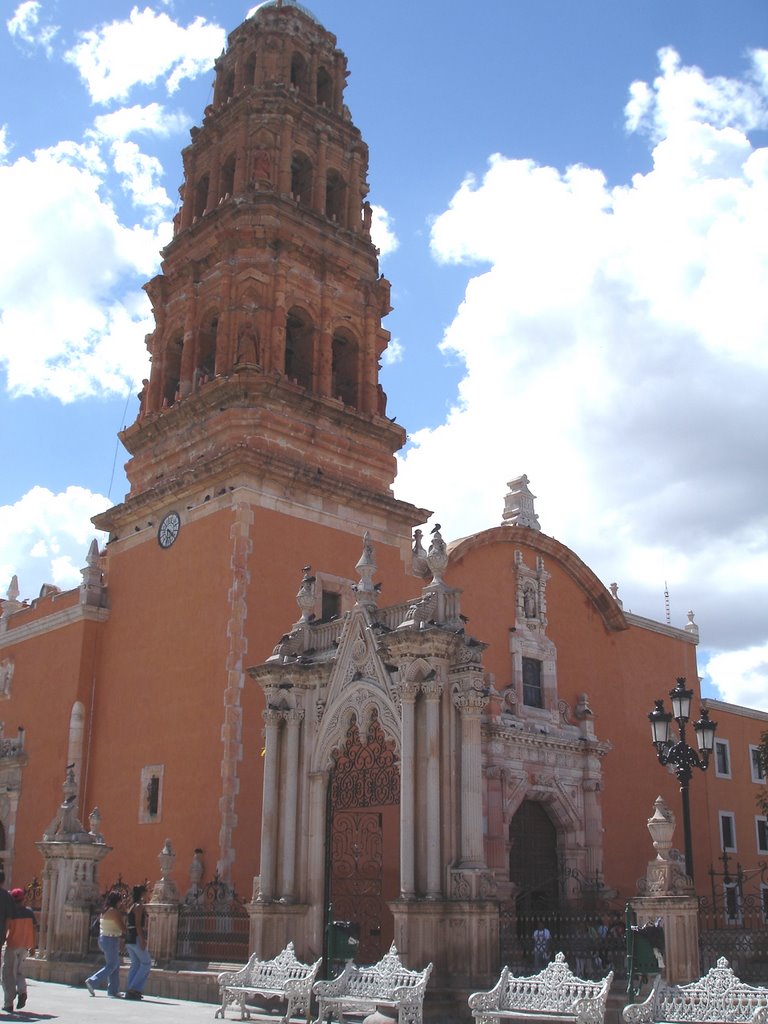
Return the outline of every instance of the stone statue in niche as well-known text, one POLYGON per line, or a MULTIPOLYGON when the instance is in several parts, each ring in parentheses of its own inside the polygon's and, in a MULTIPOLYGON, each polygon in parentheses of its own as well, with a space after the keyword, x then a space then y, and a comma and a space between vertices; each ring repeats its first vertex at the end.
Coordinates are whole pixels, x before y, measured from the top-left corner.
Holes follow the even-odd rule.
POLYGON ((236 354, 236 364, 259 364, 259 342, 257 333, 252 327, 244 326, 238 330, 236 354))
POLYGON ((261 182, 271 182, 271 162, 269 154, 265 149, 257 149, 254 156, 252 179, 253 183, 257 184, 261 182))
POLYGON ((532 583, 529 582, 524 585, 523 602, 524 613, 526 618, 535 618, 537 615, 537 605, 535 589, 532 583))

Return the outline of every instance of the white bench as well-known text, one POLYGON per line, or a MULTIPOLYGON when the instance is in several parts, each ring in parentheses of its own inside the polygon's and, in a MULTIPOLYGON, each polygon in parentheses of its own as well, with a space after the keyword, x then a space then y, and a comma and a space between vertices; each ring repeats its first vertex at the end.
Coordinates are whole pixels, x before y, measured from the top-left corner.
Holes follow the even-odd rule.
POLYGON ((768 1024, 768 988, 754 987, 743 982, 735 975, 726 959, 721 957, 703 977, 689 984, 671 985, 658 979, 647 999, 640 1003, 628 1005, 623 1011, 623 1020, 632 1024, 663 1022, 669 1024, 680 1022, 687 1024, 768 1024))
POLYGON ((573 974, 566 963, 564 954, 560 952, 539 974, 528 976, 514 976, 505 965, 496 985, 489 991, 475 993, 469 997, 469 1005, 476 1024, 490 1024, 494 1021, 552 1019, 585 1024, 600 1024, 604 1019, 608 994, 613 977, 613 971, 600 981, 593 981, 582 979, 573 974))
POLYGON ((399 1024, 421 1024, 423 1015, 423 1004, 426 986, 432 969, 431 963, 422 971, 411 970, 403 966, 393 942, 388 953, 377 963, 371 966, 361 966, 348 962, 342 973, 333 980, 315 982, 313 990, 318 1002, 318 1014, 316 1024, 336 1018, 340 1024, 344 1013, 367 1014, 374 1013, 379 1006, 397 1008, 399 1024))
POLYGON ((310 965, 301 962, 295 957, 293 943, 289 942, 283 951, 272 960, 259 960, 254 953, 243 968, 235 971, 221 973, 218 978, 221 1004, 214 1017, 225 1017, 226 1006, 236 1004, 240 1007, 240 1020, 250 1019, 251 1014, 245 1001, 256 997, 269 998, 281 998, 287 1002, 286 1011, 279 1024, 286 1024, 293 1016, 303 1016, 309 1024, 312 986, 320 966, 320 960, 310 965))

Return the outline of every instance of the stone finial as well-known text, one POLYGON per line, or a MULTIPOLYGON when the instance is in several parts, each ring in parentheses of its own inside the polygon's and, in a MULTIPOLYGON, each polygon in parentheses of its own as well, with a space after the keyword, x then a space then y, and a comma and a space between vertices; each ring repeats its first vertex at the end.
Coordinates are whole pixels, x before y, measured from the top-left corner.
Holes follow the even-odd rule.
POLYGON ((610 591, 613 598, 618 606, 623 609, 623 601, 619 598, 618 593, 619 588, 617 582, 610 583, 610 591))
POLYGON ((104 592, 103 577, 100 566, 100 554, 97 540, 93 538, 86 559, 86 566, 81 570, 82 582, 80 589, 80 603, 84 605, 99 607, 103 604, 103 596, 104 592))
MULTIPOLYGON (((74 842, 84 844, 104 843, 103 837, 91 824, 91 831, 87 833, 77 816, 78 804, 78 787, 74 773, 74 764, 69 764, 67 768, 63 788, 64 796, 58 812, 49 826, 43 834, 43 841, 48 842, 74 842)), ((100 815, 97 825, 100 826, 100 815)))
POLYGON ((22 608, 22 604, 18 601, 19 591, 18 577, 14 574, 11 579, 7 592, 7 600, 3 602, 2 617, 4 620, 22 608))
POLYGON ((100 809, 95 805, 89 816, 89 829, 91 834, 96 835, 101 835, 101 823, 102 821, 100 809))
POLYGON ((315 603, 315 587, 316 577, 311 574, 311 565, 306 565, 303 569, 303 574, 300 586, 296 596, 297 603, 301 612, 300 623, 308 623, 314 615, 315 603))
POLYGON ((688 611, 687 615, 688 621, 683 629, 692 636, 698 639, 699 635, 699 629, 698 624, 695 623, 694 618, 694 611, 688 611))
POLYGON ((672 839, 676 825, 675 815, 665 802, 659 795, 654 803, 654 814, 647 820, 647 826, 652 838, 654 848, 657 852, 657 859, 666 860, 672 847, 672 839))
POLYGON ((446 545, 441 534, 441 526, 438 522, 433 528, 431 532, 431 540, 429 549, 427 553, 427 563, 433 577, 432 581, 432 585, 437 585, 444 584, 443 575, 448 565, 449 558, 446 545))
POLYGON ((375 607, 377 602, 377 595, 380 585, 373 584, 373 576, 377 567, 375 560, 373 546, 370 534, 367 530, 363 537, 363 552, 355 567, 360 575, 360 580, 354 588, 357 596, 356 604, 375 607))
POLYGON ((200 891, 200 884, 202 880, 204 872, 203 853, 202 849, 196 847, 189 869, 190 888, 187 893, 187 900, 196 899, 200 891))
POLYGON ((429 577, 430 573, 429 566, 427 560, 427 553, 423 546, 422 541, 423 533, 421 529, 416 529, 413 536, 414 538, 412 550, 412 567, 415 575, 425 579, 429 577))
POLYGON ((529 481, 527 475, 523 475, 508 482, 509 491, 505 497, 505 505, 502 517, 502 525, 521 526, 530 528, 537 531, 541 529, 534 505, 536 496, 531 493, 528 486, 529 481))
POLYGON ((176 883, 169 877, 175 864, 176 856, 170 839, 166 838, 162 849, 158 856, 161 877, 154 885, 150 902, 154 904, 163 903, 178 903, 179 895, 176 883))

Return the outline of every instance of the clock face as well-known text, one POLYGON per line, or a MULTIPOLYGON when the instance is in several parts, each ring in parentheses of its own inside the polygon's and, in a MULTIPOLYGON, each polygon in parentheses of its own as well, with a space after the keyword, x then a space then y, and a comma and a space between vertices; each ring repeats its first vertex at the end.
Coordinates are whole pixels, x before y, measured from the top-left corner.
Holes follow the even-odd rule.
POLYGON ((169 512, 163 519, 160 524, 158 531, 158 542, 161 548, 169 548, 174 542, 179 534, 181 523, 180 516, 175 512, 169 512))

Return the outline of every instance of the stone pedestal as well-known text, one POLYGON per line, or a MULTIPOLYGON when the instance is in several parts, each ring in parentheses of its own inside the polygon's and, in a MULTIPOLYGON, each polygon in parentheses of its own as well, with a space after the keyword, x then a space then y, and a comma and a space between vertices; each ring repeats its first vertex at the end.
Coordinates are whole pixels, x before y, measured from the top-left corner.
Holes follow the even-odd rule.
POLYGON ((637 897, 629 902, 637 917, 638 926, 659 921, 664 931, 664 977, 671 984, 685 984, 697 979, 700 975, 698 914, 698 899, 694 896, 661 896, 657 897, 637 897))
POLYGON ((394 942, 403 961, 411 969, 422 969, 431 961, 434 965, 430 986, 437 988, 480 988, 494 984, 499 974, 499 907, 495 900, 399 900, 387 903, 395 918, 394 942))
POLYGON ((64 784, 64 800, 41 842, 36 844, 44 859, 42 878, 42 901, 38 947, 41 955, 49 959, 84 959, 88 954, 91 913, 101 902, 98 880, 98 864, 111 850, 97 829, 101 819, 96 808, 91 816, 92 830, 87 832, 77 817, 77 785, 70 765, 64 784))
POLYGON ((283 950, 289 941, 293 942, 297 959, 310 963, 322 956, 322 934, 321 907, 314 908, 304 904, 284 904, 277 902, 261 902, 254 900, 246 906, 250 919, 249 954, 255 953, 261 959, 271 959, 283 950))
POLYGON ((660 923, 664 931, 664 975, 669 984, 687 984, 700 976, 699 958, 698 902, 691 879, 683 872, 679 855, 671 846, 675 825, 675 816, 659 796, 654 804, 654 813, 647 823, 657 854, 656 859, 649 862, 645 877, 639 885, 640 895, 631 900, 630 904, 637 917, 637 925, 660 923))
POLYGON ((166 965, 175 958, 177 945, 179 914, 179 903, 158 903, 153 900, 145 906, 148 917, 148 946, 154 960, 160 965, 166 965))

